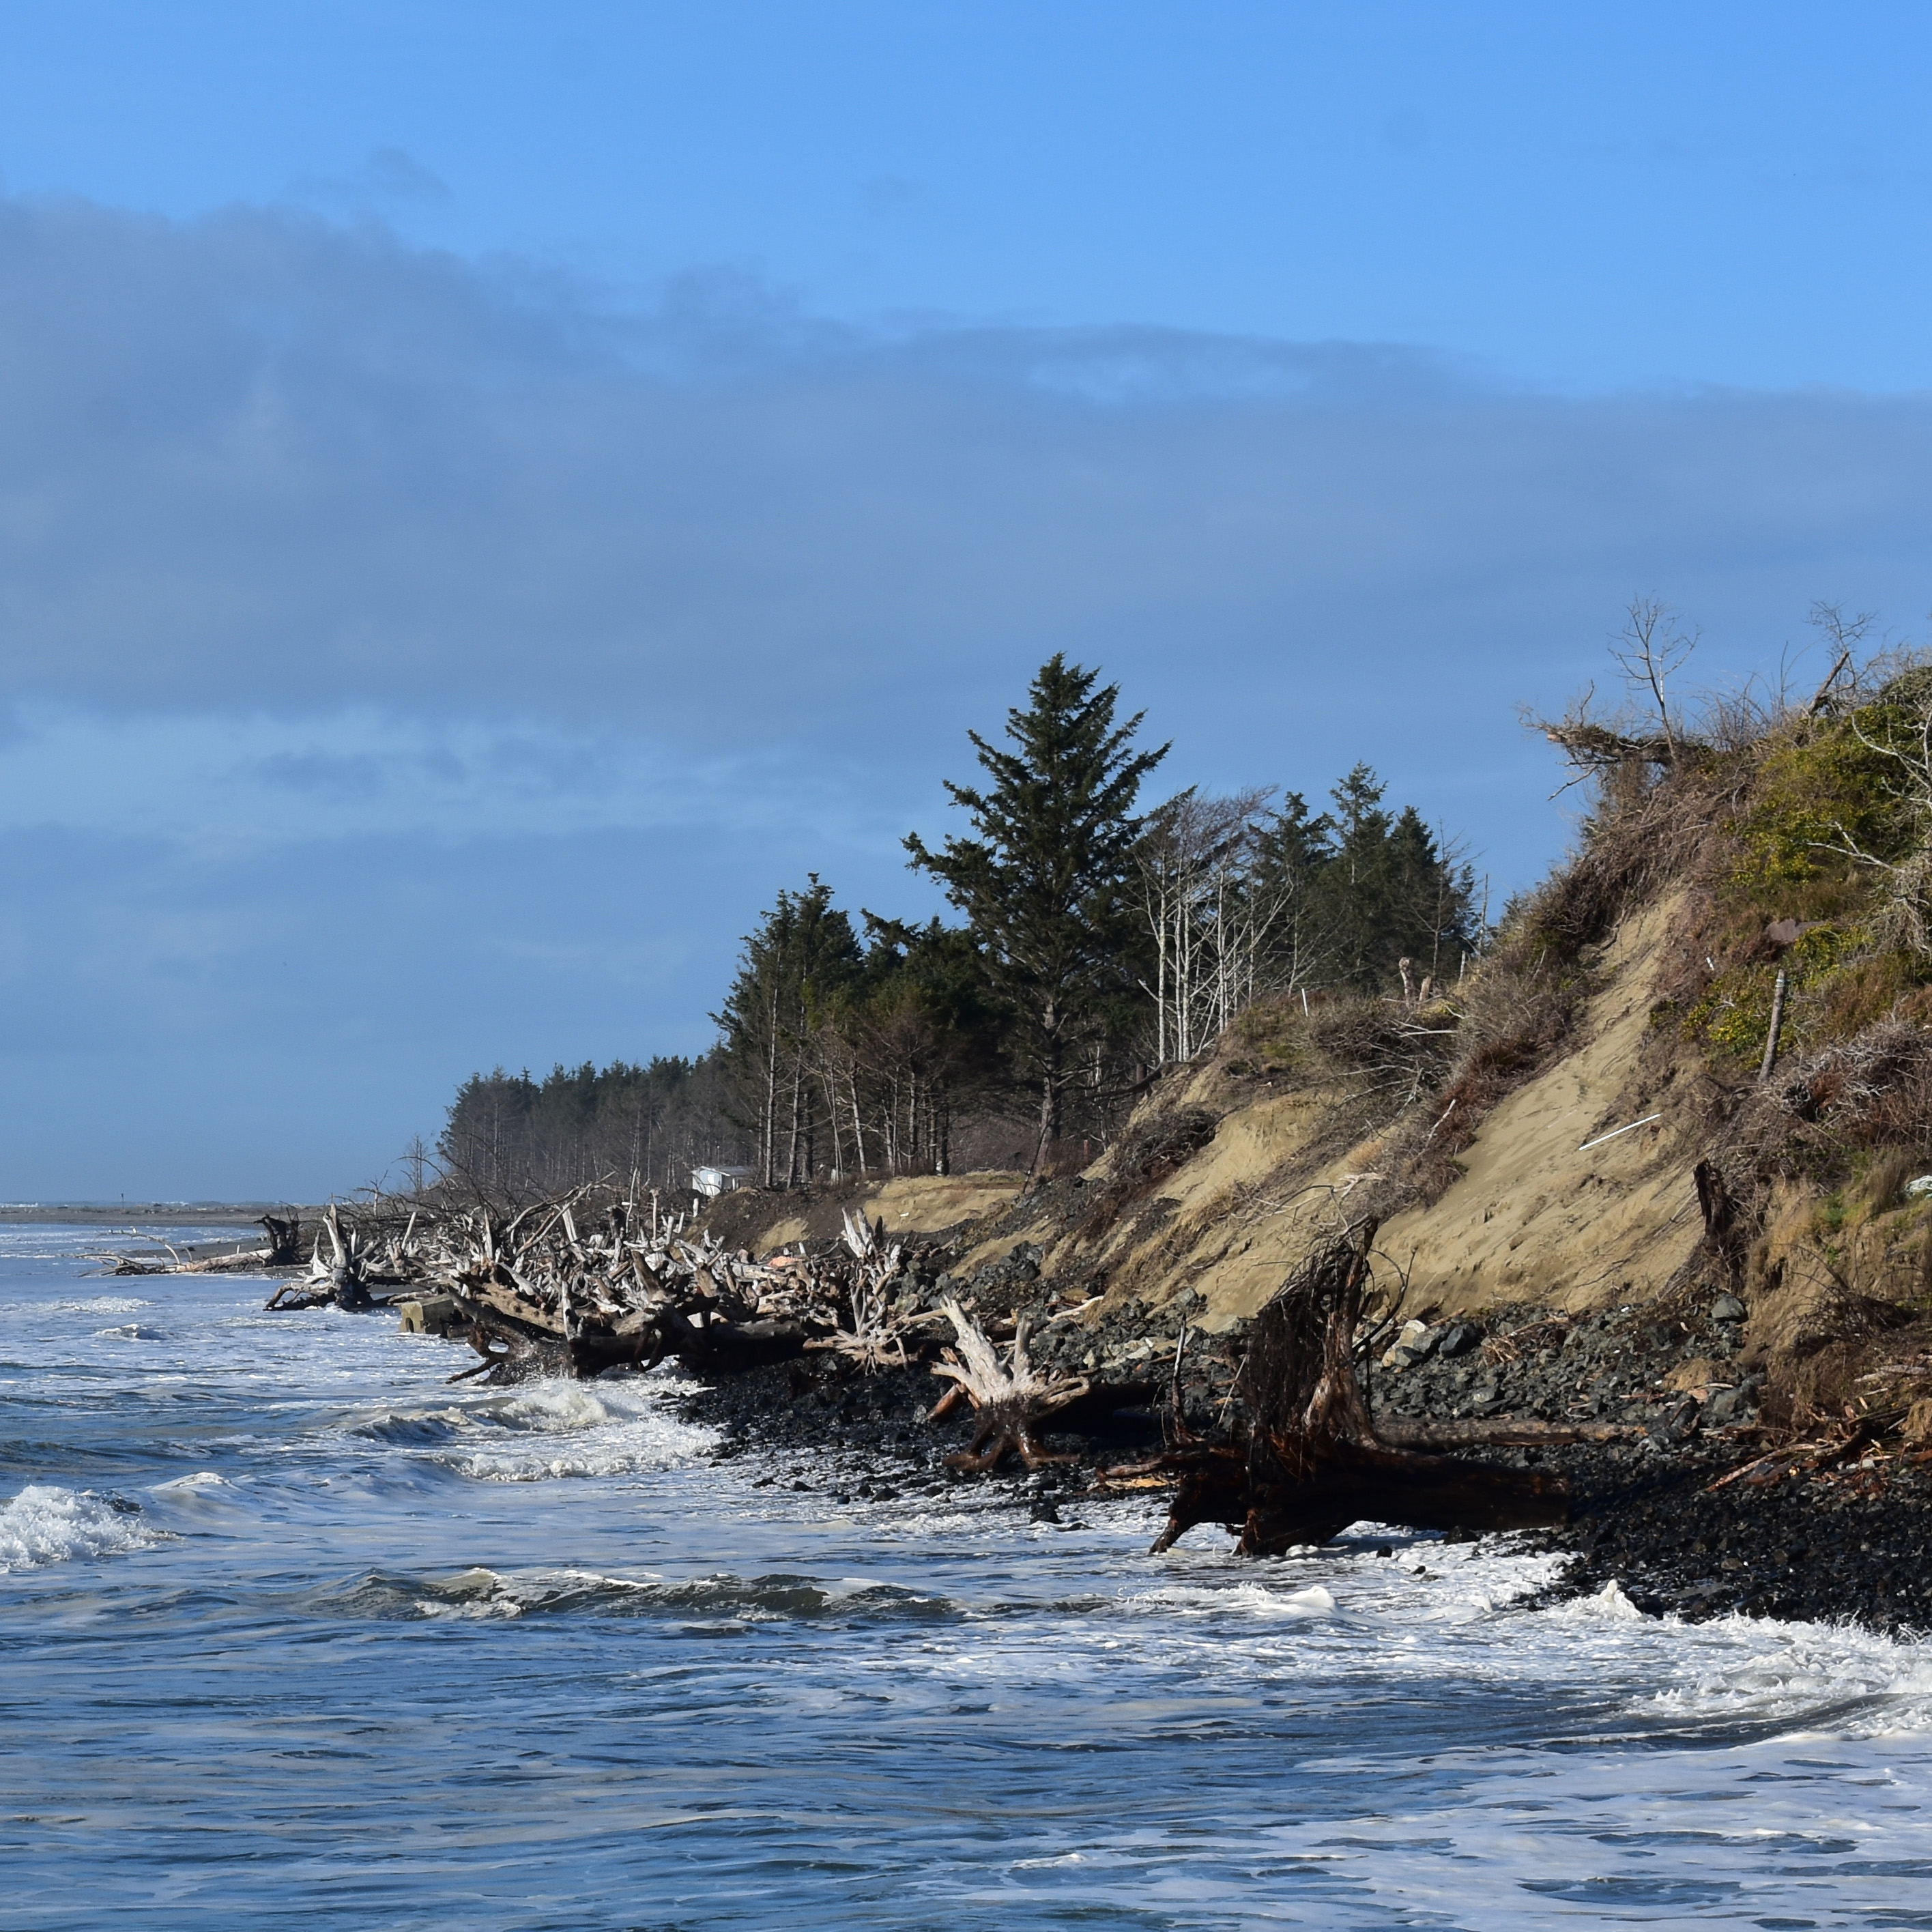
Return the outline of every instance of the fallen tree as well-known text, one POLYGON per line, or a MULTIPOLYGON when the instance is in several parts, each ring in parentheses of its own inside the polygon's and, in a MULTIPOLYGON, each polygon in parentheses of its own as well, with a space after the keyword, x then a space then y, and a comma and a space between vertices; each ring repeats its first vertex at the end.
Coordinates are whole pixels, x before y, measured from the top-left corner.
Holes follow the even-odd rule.
POLYGON ((1120 1479, 1161 1474, 1178 1480, 1166 1524, 1152 1548, 1162 1552, 1196 1524, 1212 1521, 1239 1534, 1240 1553, 1259 1557, 1330 1540, 1354 1522, 1367 1520, 1422 1528, 1489 1532, 1552 1526, 1567 1519, 1568 1495, 1562 1480, 1541 1472, 1501 1468, 1391 1445, 1377 1436, 1358 1374, 1358 1331, 1373 1287, 1371 1258, 1376 1222, 1367 1220, 1314 1252, 1254 1320, 1235 1386, 1238 1421, 1228 1438, 1216 1441, 1192 1434, 1175 1407, 1173 1446, 1162 1456, 1111 1473, 1120 1479))
POLYGON ((940 1305, 955 1331, 957 1346, 946 1349, 932 1372, 951 1381, 954 1386, 932 1409, 928 1420, 940 1420, 964 1399, 977 1412, 976 1426, 968 1450, 947 1458, 948 1466, 964 1473, 986 1473, 994 1468, 1011 1453, 1018 1453, 1029 1469, 1072 1458, 1048 1452, 1038 1441, 1036 1430, 1048 1417, 1071 1406, 1089 1393, 1089 1380, 1034 1368, 1028 1352, 1028 1320, 1022 1315, 1004 1358, 980 1328, 968 1317, 956 1300, 949 1295, 940 1305))

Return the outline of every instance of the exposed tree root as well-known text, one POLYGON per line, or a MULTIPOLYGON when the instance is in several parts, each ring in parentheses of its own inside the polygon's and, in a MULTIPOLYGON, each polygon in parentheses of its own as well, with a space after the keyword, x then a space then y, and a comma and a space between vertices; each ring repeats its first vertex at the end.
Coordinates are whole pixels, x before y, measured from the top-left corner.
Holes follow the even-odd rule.
POLYGON ((1216 1522, 1239 1534, 1241 1554, 1262 1556, 1330 1540, 1352 1522, 1366 1520, 1418 1528, 1484 1532, 1556 1525, 1568 1517, 1567 1489, 1559 1479, 1538 1472, 1502 1468, 1392 1447, 1377 1437, 1355 1372, 1356 1332, 1372 1282, 1370 1256, 1376 1225, 1372 1220, 1313 1253, 1256 1319, 1237 1385, 1244 1426, 1231 1441, 1208 1442, 1180 1431, 1174 1449, 1138 1468, 1179 1477, 1166 1524, 1153 1547, 1159 1553, 1200 1522, 1216 1522))
POLYGON ((932 1373, 952 1380, 955 1388, 934 1406, 928 1419, 938 1419, 955 1406, 962 1394, 979 1412, 980 1423, 968 1450, 947 1458, 948 1466, 970 1474, 990 1472, 1010 1454, 1018 1453, 1030 1469, 1074 1458, 1048 1453, 1039 1442, 1035 1430, 1047 1417, 1068 1408, 1088 1394, 1092 1386, 1088 1379, 1037 1371, 1028 1354, 1028 1318, 1022 1317, 1004 1359, 983 1330, 964 1313, 956 1300, 949 1296, 941 1306, 954 1328, 958 1345, 933 1366, 932 1373))

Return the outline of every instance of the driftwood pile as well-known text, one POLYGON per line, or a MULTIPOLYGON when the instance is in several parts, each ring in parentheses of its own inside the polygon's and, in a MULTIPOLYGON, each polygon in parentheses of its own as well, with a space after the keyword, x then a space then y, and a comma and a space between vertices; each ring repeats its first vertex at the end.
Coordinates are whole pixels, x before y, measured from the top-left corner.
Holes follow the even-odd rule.
POLYGON ((505 1216, 484 1209, 411 1219, 387 1237, 350 1226, 340 1210, 331 1207, 318 1230, 304 1276, 283 1285, 266 1305, 287 1310, 332 1305, 356 1311, 410 1300, 440 1307, 440 1331, 469 1342, 483 1360, 466 1376, 490 1372, 499 1382, 549 1372, 587 1378, 621 1365, 647 1369, 674 1355, 699 1372, 733 1373, 821 1348, 836 1351, 866 1370, 908 1362, 908 1340, 926 1317, 896 1312, 891 1288, 903 1252, 859 1215, 847 1214, 843 1250, 834 1256, 776 1256, 759 1263, 707 1234, 685 1233, 682 1217, 643 1216, 624 1201, 592 1210, 583 1190, 505 1216))
POLYGON ((210 1256, 196 1256, 191 1249, 184 1252, 158 1235, 153 1238, 155 1246, 166 1255, 164 1261, 154 1253, 104 1252, 93 1256, 110 1274, 122 1276, 172 1274, 254 1273, 301 1264, 299 1219, 265 1215, 258 1222, 266 1232, 264 1246, 231 1250, 210 1256))
MULTIPOLYGON (((1030 1468, 1072 1459, 1044 1446, 1045 1431, 1079 1430, 1122 1408, 1153 1403, 1158 1387, 1036 1364, 1024 1314, 1001 1341, 951 1295, 925 1310, 904 1281, 903 1250, 862 1216, 847 1211, 836 1246, 754 1260, 710 1235, 610 1197, 593 1207, 588 1189, 504 1215, 486 1209, 351 1214, 332 1206, 314 1226, 304 1265, 295 1222, 266 1219, 268 1247, 206 1262, 141 1263, 139 1272, 297 1266, 266 1306, 363 1310, 413 1300, 438 1333, 467 1342, 481 1359, 452 1378, 512 1382, 546 1374, 590 1378, 616 1366, 645 1370, 674 1358, 700 1375, 728 1375, 822 1352, 857 1373, 926 1365, 950 1386, 928 1414, 935 1422, 966 1406, 976 1420, 969 1447, 947 1460, 961 1473, 985 1474, 1016 1454, 1030 1468)), ((1187 1421, 1180 1379, 1186 1331, 1175 1352, 1165 1452, 1101 1474, 1102 1487, 1172 1487, 1171 1510, 1156 1552, 1202 1522, 1225 1525, 1251 1556, 1327 1541, 1355 1521, 1480 1532, 1549 1526, 1565 1520, 1568 1500, 1561 1480, 1543 1471, 1492 1467, 1441 1453, 1482 1444, 1554 1443, 1600 1432, 1542 1424, 1375 1424, 1360 1378, 1370 1348, 1374 1222, 1366 1222, 1315 1251, 1250 1325, 1219 1435, 1198 1434, 1187 1421)))
MULTIPOLYGON (((417 1216, 412 1213, 400 1234, 344 1227, 340 1210, 332 1203, 326 1210, 314 1240, 305 1279, 285 1283, 265 1306, 269 1309, 302 1309, 332 1304, 358 1312, 386 1304, 392 1297, 377 1292, 404 1288, 424 1277, 413 1241, 417 1216), (322 1252, 325 1238, 330 1251, 326 1260, 322 1252)), ((286 1222, 273 1225, 271 1232, 286 1228, 286 1262, 298 1261, 296 1228, 286 1222)), ((272 1259, 266 1265, 286 1264, 272 1259)))

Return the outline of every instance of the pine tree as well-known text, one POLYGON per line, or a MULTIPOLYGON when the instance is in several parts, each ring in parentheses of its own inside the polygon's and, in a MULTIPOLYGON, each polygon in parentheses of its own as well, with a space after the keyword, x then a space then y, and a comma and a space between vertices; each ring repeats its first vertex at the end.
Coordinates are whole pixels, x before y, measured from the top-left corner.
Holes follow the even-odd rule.
POLYGON ((992 994, 1010 1018, 1011 1052, 1022 1079, 1039 1096, 1034 1168, 1061 1131, 1064 1096, 1077 1058, 1119 1028, 1133 988, 1142 941, 1130 890, 1133 847, 1141 828, 1134 810, 1142 782, 1162 760, 1168 748, 1136 752, 1131 746, 1144 714, 1115 724, 1118 688, 1056 653, 1032 680, 1028 708, 1008 712, 1008 750, 968 733, 990 783, 983 790, 947 783, 952 802, 970 815, 976 838, 949 837, 937 854, 913 833, 904 842, 913 864, 942 881, 951 903, 967 916, 992 994))
POLYGON ((1334 812, 1295 829, 1306 862, 1312 859, 1307 884, 1313 923, 1329 956, 1322 977, 1372 993, 1392 990, 1399 982, 1400 962, 1412 961, 1414 976, 1442 976, 1450 956, 1469 942, 1473 880, 1468 869, 1438 849, 1435 838, 1412 806, 1393 815, 1382 806, 1386 788, 1366 764, 1358 764, 1333 789, 1334 812))

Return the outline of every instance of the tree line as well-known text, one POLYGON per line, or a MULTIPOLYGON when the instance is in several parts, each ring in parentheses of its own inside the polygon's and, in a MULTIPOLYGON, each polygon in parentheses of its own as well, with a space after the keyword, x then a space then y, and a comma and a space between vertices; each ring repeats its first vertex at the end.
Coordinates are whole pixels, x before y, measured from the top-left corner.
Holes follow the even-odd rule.
MULTIPOLYGON (((685 1191, 692 1168, 736 1160, 742 1142, 735 1084, 722 1055, 714 1052, 694 1059, 662 1055, 643 1065, 556 1066, 541 1081, 502 1069, 473 1075, 458 1089, 436 1150, 436 1162, 447 1180, 462 1192, 498 1202, 556 1194, 607 1177, 642 1190, 685 1191)), ((419 1192, 424 1178, 419 1170, 412 1178, 419 1192)))
POLYGON ((1119 717, 1119 688, 1058 654, 1041 668, 997 743, 970 732, 979 780, 945 787, 965 826, 934 848, 914 832, 904 842, 910 866, 940 884, 958 920, 914 925, 861 910, 856 922, 816 874, 760 916, 717 1012, 718 1045, 697 1060, 473 1077, 458 1095, 439 1150, 446 1164, 512 1191, 612 1174, 676 1185, 685 1162, 736 1165, 765 1186, 797 1185, 827 1174, 951 1171, 964 1165, 1048 1165, 1093 1151, 1158 1067, 1198 1054, 1248 1005, 1264 995, 1406 994, 1456 976, 1480 934, 1472 871, 1410 806, 1393 810, 1373 770, 1355 765, 1318 812, 1300 793, 1261 789, 1216 796, 1192 788, 1148 807, 1142 794, 1170 748, 1140 744, 1143 714, 1119 717))

